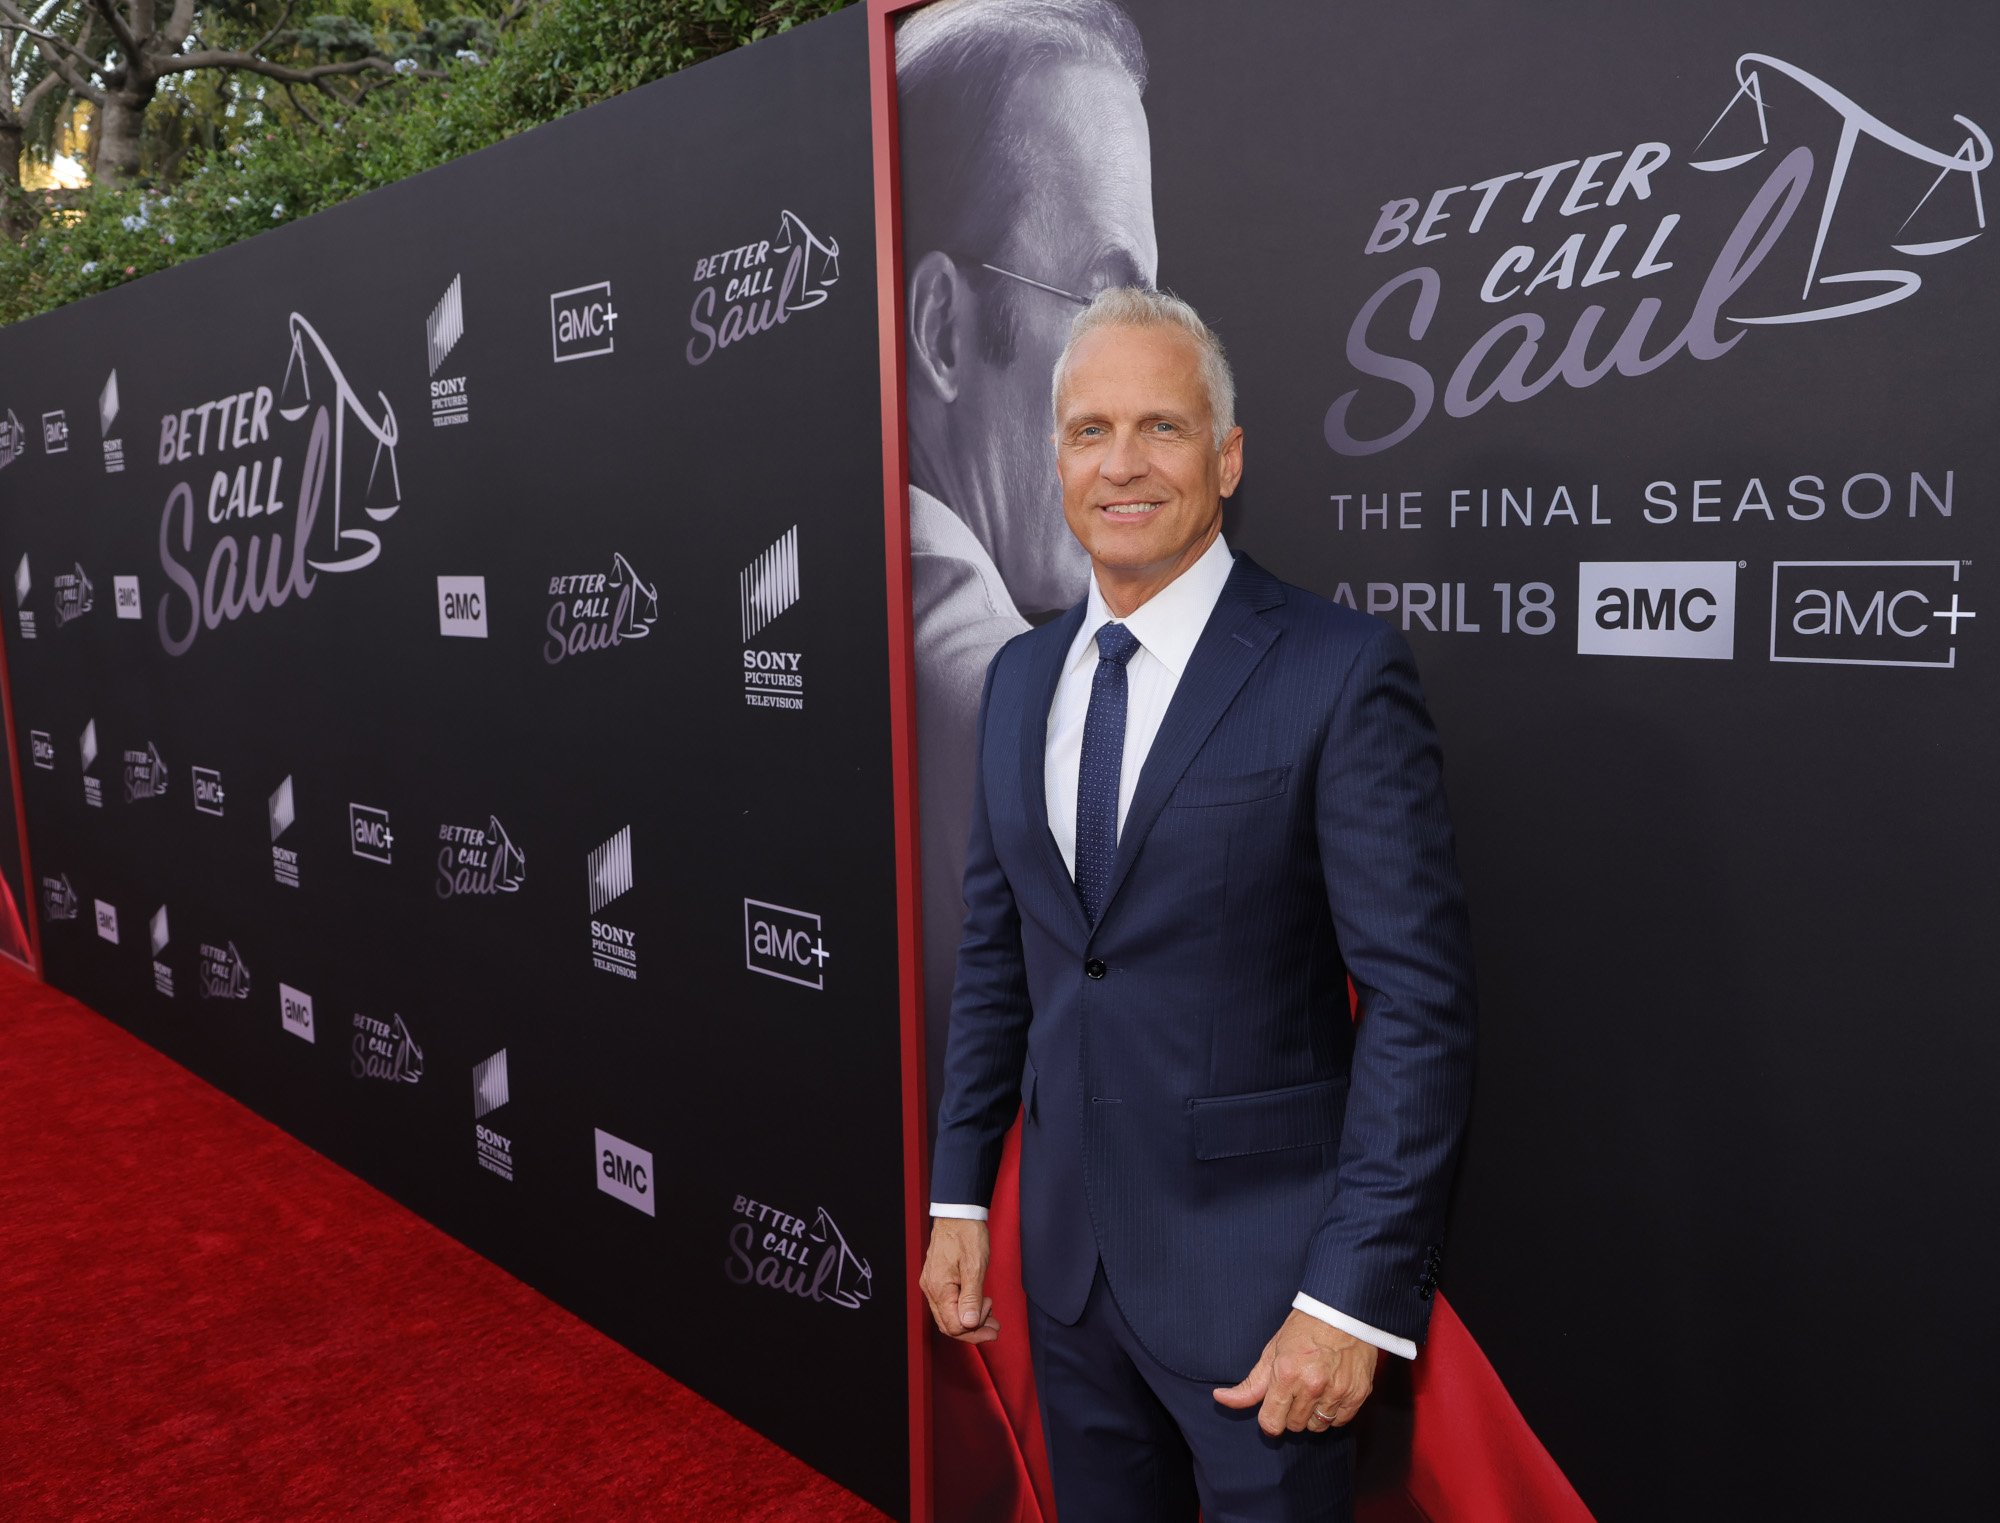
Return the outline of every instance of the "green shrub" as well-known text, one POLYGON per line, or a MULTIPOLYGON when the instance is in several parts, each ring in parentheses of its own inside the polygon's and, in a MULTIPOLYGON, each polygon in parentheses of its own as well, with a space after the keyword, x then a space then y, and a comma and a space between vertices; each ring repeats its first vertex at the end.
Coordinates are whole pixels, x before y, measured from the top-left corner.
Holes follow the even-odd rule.
POLYGON ((115 190, 98 188, 46 198, 40 226, 19 245, 0 242, 0 323, 17 321, 216 249, 427 169, 729 50, 843 8, 850 0, 550 0, 506 32, 491 55, 439 58, 446 78, 397 81, 370 94, 344 122, 319 126, 290 115, 255 124, 225 151, 195 151, 170 187, 115 190))

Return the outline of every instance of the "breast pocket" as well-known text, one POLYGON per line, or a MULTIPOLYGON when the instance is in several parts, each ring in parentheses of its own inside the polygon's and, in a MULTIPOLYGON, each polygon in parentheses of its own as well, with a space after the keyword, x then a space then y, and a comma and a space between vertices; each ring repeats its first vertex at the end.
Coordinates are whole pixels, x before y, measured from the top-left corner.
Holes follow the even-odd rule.
POLYGON ((1291 766, 1286 765, 1252 772, 1235 774, 1185 774, 1168 801, 1169 808, 1211 808, 1253 802, 1282 795, 1286 792, 1291 766))

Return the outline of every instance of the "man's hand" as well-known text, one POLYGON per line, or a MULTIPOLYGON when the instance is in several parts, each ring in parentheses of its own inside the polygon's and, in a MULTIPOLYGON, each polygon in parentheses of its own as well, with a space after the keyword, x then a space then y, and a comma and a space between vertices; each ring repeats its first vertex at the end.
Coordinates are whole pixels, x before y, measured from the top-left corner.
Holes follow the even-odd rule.
POLYGON ((990 1241, 987 1223, 975 1220, 941 1217, 935 1219, 927 1257, 919 1282, 940 1331, 961 1342, 976 1344, 991 1341, 999 1335, 999 1323, 992 1313, 992 1301, 982 1293, 990 1255, 990 1241))
POLYGON ((1265 1348, 1256 1366, 1238 1386, 1213 1391, 1214 1400, 1228 1408, 1243 1409, 1261 1405, 1258 1422, 1265 1433, 1275 1436, 1289 1430, 1320 1432, 1349 1423, 1370 1394, 1379 1355, 1377 1348, 1295 1308, 1265 1348))

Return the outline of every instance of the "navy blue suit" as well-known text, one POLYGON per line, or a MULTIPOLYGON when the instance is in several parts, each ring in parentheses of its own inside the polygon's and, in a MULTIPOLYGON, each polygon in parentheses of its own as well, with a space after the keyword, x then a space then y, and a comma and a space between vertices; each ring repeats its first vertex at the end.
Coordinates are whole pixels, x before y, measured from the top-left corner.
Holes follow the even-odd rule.
POLYGON ((1449 1180, 1469 1104, 1475 1008, 1469 938, 1435 740, 1406 643, 1382 622, 1285 584, 1240 556, 1188 664, 1142 770, 1120 835, 1103 916, 1090 926, 1046 820, 1043 770, 1048 709, 1084 607, 1009 642, 992 661, 982 702, 960 948, 930 1193, 933 1200, 987 1203, 1017 1101, 1025 1107, 1021 1152, 1022 1260, 1027 1295, 1056 1324, 1077 1322, 1099 1274, 1144 1351, 1181 1378, 1229 1386, 1248 1374, 1300 1291, 1386 1332, 1421 1342, 1428 1321, 1449 1180), (1361 1020, 1349 1021, 1348 977, 1361 993, 1361 1020))

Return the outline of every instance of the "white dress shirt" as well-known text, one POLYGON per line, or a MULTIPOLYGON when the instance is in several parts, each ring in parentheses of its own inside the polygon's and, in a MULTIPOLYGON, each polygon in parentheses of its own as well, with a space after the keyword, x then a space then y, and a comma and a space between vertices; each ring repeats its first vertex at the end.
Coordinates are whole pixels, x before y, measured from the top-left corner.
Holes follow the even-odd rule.
MULTIPOLYGON (((1230 575, 1234 558, 1220 535, 1193 565, 1122 620, 1140 646, 1127 663, 1127 707, 1117 813, 1121 833, 1140 773, 1187 664, 1230 575)), ((1095 635, 1104 623, 1116 620, 1092 575, 1083 620, 1062 668, 1048 717, 1044 783, 1049 828, 1071 874, 1074 878, 1078 779, 1084 730, 1098 657, 1095 635)), ((1410 1359, 1416 1356, 1415 1343, 1370 1326, 1301 1292, 1292 1306, 1377 1347, 1410 1359)), ((933 1202, 932 1216, 986 1220, 986 1207, 933 1202)))

